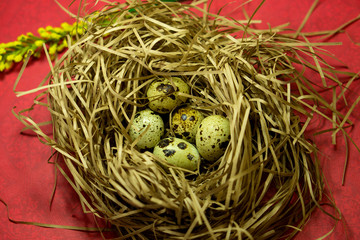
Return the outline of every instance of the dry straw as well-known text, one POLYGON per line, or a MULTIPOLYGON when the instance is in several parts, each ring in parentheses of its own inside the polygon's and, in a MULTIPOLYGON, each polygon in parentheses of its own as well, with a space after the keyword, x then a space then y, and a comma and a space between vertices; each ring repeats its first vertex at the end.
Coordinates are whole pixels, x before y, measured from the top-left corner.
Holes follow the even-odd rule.
MULTIPOLYGON (((47 79, 36 89, 25 92, 17 92, 19 96, 43 90, 34 103, 46 107, 52 116, 53 136, 45 134, 36 122, 22 112, 16 115, 24 124, 33 129, 44 143, 50 146, 63 157, 67 170, 57 166, 78 194, 84 210, 109 221, 119 234, 119 239, 276 239, 283 237, 290 238, 302 228, 313 210, 320 206, 320 202, 323 198, 324 180, 318 163, 316 146, 304 137, 304 132, 315 115, 321 116, 333 123, 335 129, 343 131, 351 122, 317 92, 318 87, 303 75, 305 70, 317 71, 325 86, 342 89, 340 96, 335 96, 335 100, 345 96, 345 92, 356 75, 348 82, 342 83, 337 76, 338 72, 322 60, 320 46, 329 43, 311 43, 300 31, 296 32, 303 40, 279 33, 285 29, 280 27, 267 30, 258 30, 251 28, 251 18, 244 21, 237 21, 206 12, 206 1, 189 4, 129 1, 124 4, 111 4, 102 10, 81 19, 88 22, 88 32, 74 43, 53 67, 47 79), (223 114, 231 121, 231 140, 224 155, 216 162, 212 164, 202 161, 200 170, 194 173, 170 166, 150 153, 138 151, 128 135, 129 127, 137 111, 146 108, 148 102, 145 93, 150 82, 160 77, 168 78, 172 76, 182 77, 192 89, 187 104, 202 111, 205 115, 223 114), (169 170, 164 170, 163 165, 167 165, 169 170), (45 95, 48 100, 40 101, 45 95)), ((341 216, 334 214, 335 219, 341 216)))

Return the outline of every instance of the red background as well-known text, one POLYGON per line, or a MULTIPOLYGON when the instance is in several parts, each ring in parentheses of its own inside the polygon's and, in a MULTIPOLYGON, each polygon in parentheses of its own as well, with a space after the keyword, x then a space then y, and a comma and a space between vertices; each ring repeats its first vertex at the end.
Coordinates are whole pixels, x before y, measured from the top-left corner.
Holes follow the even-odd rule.
MULTIPOLYGON (((41 223, 91 227, 96 225, 92 215, 82 213, 77 196, 63 177, 59 174, 55 198, 50 210, 50 199, 55 180, 54 166, 46 162, 50 154, 50 148, 40 143, 36 137, 20 134, 23 125, 12 115, 11 110, 15 105, 19 110, 29 106, 34 95, 17 98, 13 92, 13 85, 17 76, 20 66, 18 65, 10 71, 0 75, 0 196, 8 205, 10 218, 19 221, 32 221, 41 223)), ((333 234, 327 239, 357 239, 360 234, 360 181, 358 181, 360 169, 360 154, 354 146, 350 144, 350 156, 346 178, 345 185, 341 185, 342 172, 345 160, 344 140, 339 134, 338 139, 338 146, 332 146, 330 136, 325 134, 316 138, 319 147, 323 153, 320 157, 325 175, 337 205, 343 214, 344 220, 337 225, 333 234)), ((58 26, 65 21, 72 23, 72 19, 51 0, 38 1, 34 0, 14 0, 10 1, 0 1, 0 43, 13 41, 21 34, 29 32, 36 33, 37 29, 49 25, 58 26)), ((0 239, 18 240, 23 239, 101 239, 101 235, 96 233, 46 228, 13 223, 8 220, 6 207, 0 203, 0 239)), ((360 14, 360 0, 321 0, 305 26, 303 31, 331 30, 352 19, 360 14)), ((263 21, 262 27, 269 23, 273 26, 289 22, 291 27, 296 29, 312 4, 313 0, 267 0, 255 16, 255 18, 263 21)), ((360 71, 360 46, 355 44, 360 42, 360 20, 347 27, 346 32, 337 35, 327 40, 337 42, 341 41, 344 45, 326 47, 354 72, 360 71)), ((313 214, 303 231, 296 236, 295 240, 315 239, 330 231, 334 224, 333 220, 317 210, 313 214)), ((44 57, 29 64, 18 87, 19 91, 36 87, 49 71, 49 65, 44 57)), ((355 122, 355 127, 349 131, 350 135, 358 145, 360 145, 359 128, 360 106, 358 104, 351 119, 355 122)), ((242 11, 236 7, 245 0, 239 0, 228 3, 221 14, 242 17, 242 11)), ((350 88, 348 98, 350 104, 359 96, 360 84, 357 80, 350 88)), ((216 12, 225 2, 218 0, 214 0, 212 11, 216 12)), ((261 2, 257 0, 252 2, 246 7, 251 12, 261 2)), ((76 1, 70 8, 75 14, 79 1, 76 1)), ((38 113, 39 119, 47 120, 49 116, 38 113)), ((71 0, 59 0, 64 6, 68 6, 71 0)), ((310 129, 316 129, 321 125, 317 121, 310 129)), ((328 125, 321 123, 322 127, 331 127, 328 125)))

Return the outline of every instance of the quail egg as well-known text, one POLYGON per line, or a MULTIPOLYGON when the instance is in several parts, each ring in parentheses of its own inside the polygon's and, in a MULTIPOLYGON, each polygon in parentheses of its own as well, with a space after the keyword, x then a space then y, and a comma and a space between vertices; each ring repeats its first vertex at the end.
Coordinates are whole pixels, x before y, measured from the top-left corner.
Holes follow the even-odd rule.
POLYGON ((205 159, 209 161, 214 161, 223 155, 226 149, 230 139, 230 124, 228 119, 220 115, 212 115, 203 119, 197 131, 196 136, 196 146, 201 156, 205 159))
POLYGON ((177 94, 180 92, 188 94, 190 90, 188 85, 181 79, 177 77, 172 77, 170 81, 169 79, 156 80, 151 83, 148 89, 146 94, 149 100, 149 108, 161 114, 168 113, 176 107, 186 101, 186 98, 177 94), (177 88, 176 90, 172 84, 172 82, 177 88))
POLYGON ((185 108, 180 108, 176 110, 172 116, 171 126, 174 133, 176 137, 186 140, 192 143, 195 142, 195 138, 197 130, 201 122, 204 118, 203 114, 199 111, 193 108, 189 107, 183 107, 185 108))
POLYGON ((200 162, 200 156, 195 146, 182 139, 171 137, 162 139, 154 148, 153 154, 165 160, 169 163, 179 167, 193 171, 197 169, 200 162))
POLYGON ((133 141, 138 138, 141 137, 138 142, 136 146, 140 149, 144 150, 153 148, 160 140, 164 133, 164 122, 160 116, 150 109, 146 109, 136 113, 131 126, 130 127, 129 134, 133 141), (143 134, 142 136, 139 135, 143 134), (144 132, 147 129, 145 133, 144 132))

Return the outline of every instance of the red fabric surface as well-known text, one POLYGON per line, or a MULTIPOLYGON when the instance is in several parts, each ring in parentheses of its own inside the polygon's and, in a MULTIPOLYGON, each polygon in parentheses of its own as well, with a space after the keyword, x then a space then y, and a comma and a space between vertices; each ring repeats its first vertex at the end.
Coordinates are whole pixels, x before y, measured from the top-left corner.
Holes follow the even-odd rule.
MULTIPOLYGON (((20 68, 19 64, 13 70, 0 75, 0 196, 8 205, 11 219, 19 221, 31 221, 40 223, 90 227, 97 226, 92 215, 83 213, 77 196, 63 177, 59 173, 55 197, 50 210, 50 201, 55 179, 55 173, 53 165, 46 163, 51 152, 50 148, 40 143, 37 137, 19 134, 23 126, 10 112, 15 105, 19 109, 29 107, 34 95, 17 98, 14 94, 12 88, 20 68)), ((349 163, 344 187, 341 183, 342 173, 345 160, 344 139, 339 134, 337 146, 332 146, 329 134, 325 134, 316 138, 316 142, 323 153, 320 158, 327 181, 337 204, 344 217, 344 221, 339 223, 328 239, 358 239, 360 235, 360 182, 358 178, 360 170, 360 154, 350 142, 349 163)), ((51 0, 38 1, 34 0, 13 0, 11 1, 0 1, 0 42, 14 41, 18 35, 28 32, 36 32, 39 27, 44 27, 48 25, 58 26, 65 21, 72 22, 74 21, 51 0)), ((13 223, 8 220, 6 207, 0 203, 0 239, 18 240, 23 239, 101 239, 101 235, 96 232, 91 233, 86 232, 46 228, 13 223)), ((319 4, 304 27, 304 31, 310 31, 334 29, 359 15, 360 11, 360 0, 320 0, 319 4)), ((272 26, 290 22, 290 27, 296 29, 312 4, 313 0, 268 0, 263 5, 254 18, 264 21, 261 26, 268 24, 272 26)), ((360 47, 352 41, 360 43, 360 20, 347 27, 346 32, 337 35, 327 41, 342 42, 344 45, 326 47, 354 72, 360 71, 360 47)), ((330 231, 335 221, 317 209, 302 232, 295 236, 295 240, 315 239, 330 231)), ((18 87, 19 91, 36 87, 49 71, 49 65, 44 57, 29 64, 18 87)), ((349 133, 356 143, 360 145, 359 128, 360 106, 358 104, 351 119, 356 124, 349 133)), ((242 17, 242 11, 237 7, 246 0, 230 1, 221 14, 242 17)), ((348 91, 348 100, 350 104, 359 96, 360 84, 357 80, 348 91)), ((212 11, 217 12, 226 1, 214 0, 212 11)), ((328 123, 316 122, 309 129, 316 130, 320 128, 330 127, 328 123)), ((49 119, 48 113, 36 112, 36 117, 41 120, 49 119)), ((261 2, 257 0, 251 3, 246 8, 251 12, 261 2)), ((77 1, 69 8, 75 13, 79 1, 77 1)), ((59 0, 64 6, 68 6, 71 0, 59 0)))

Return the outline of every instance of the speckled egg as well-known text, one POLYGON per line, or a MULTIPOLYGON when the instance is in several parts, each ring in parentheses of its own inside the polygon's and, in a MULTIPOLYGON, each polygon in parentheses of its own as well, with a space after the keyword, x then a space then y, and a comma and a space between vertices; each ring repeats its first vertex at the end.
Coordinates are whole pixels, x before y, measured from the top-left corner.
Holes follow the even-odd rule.
POLYGON ((230 124, 228 119, 220 115, 212 115, 203 119, 197 131, 196 136, 196 146, 201 156, 205 159, 209 161, 214 161, 223 155, 226 149, 230 139, 230 124))
POLYGON ((184 93, 189 94, 190 89, 188 85, 181 79, 177 77, 172 77, 170 82, 170 79, 159 79, 152 82, 149 87, 146 94, 149 100, 149 108, 161 114, 168 113, 176 107, 186 101, 186 97, 180 96, 177 94, 180 92, 184 93), (177 89, 176 90, 172 84, 171 85, 171 81, 173 82, 177 89))
POLYGON ((145 134, 139 140, 136 146, 140 149, 144 150, 153 148, 160 140, 164 133, 164 122, 160 116, 150 109, 146 109, 136 113, 133 121, 129 131, 129 134, 133 141, 139 137, 146 129, 149 125, 149 127, 145 134))
POLYGON ((178 138, 171 137, 162 139, 154 148, 153 154, 165 160, 169 163, 179 167, 193 171, 197 169, 200 162, 200 156, 195 146, 188 142, 178 138))
POLYGON ((173 115, 172 116, 171 127, 176 137, 186 140, 192 143, 195 142, 195 138, 197 130, 201 122, 204 118, 203 114, 199 111, 193 108, 189 107, 183 107, 185 108, 180 108, 174 111, 173 115))

